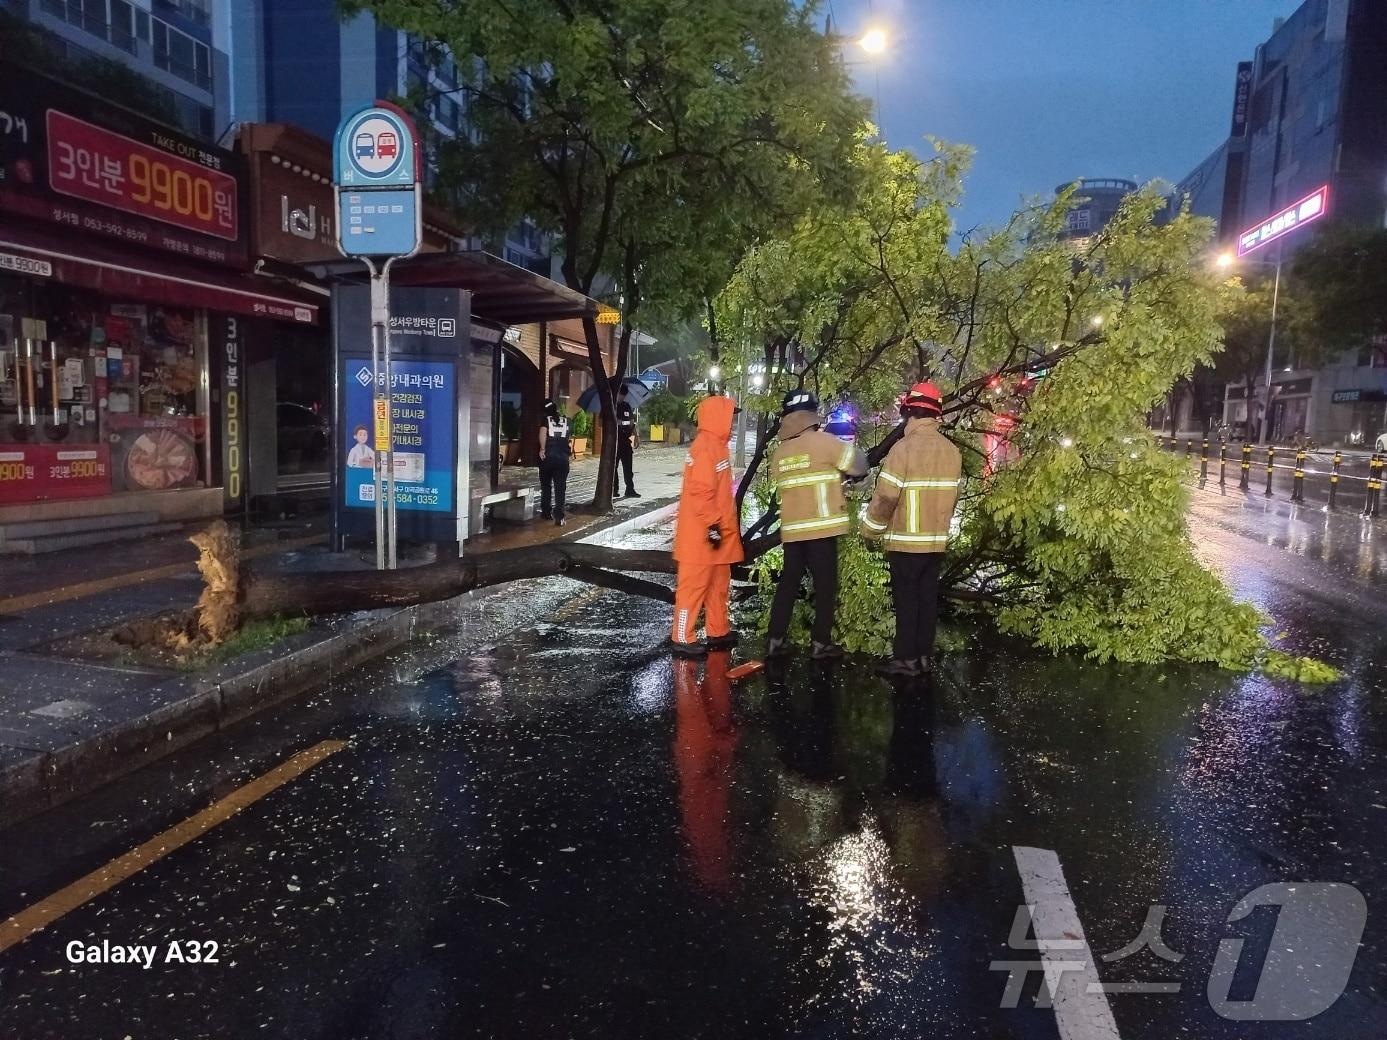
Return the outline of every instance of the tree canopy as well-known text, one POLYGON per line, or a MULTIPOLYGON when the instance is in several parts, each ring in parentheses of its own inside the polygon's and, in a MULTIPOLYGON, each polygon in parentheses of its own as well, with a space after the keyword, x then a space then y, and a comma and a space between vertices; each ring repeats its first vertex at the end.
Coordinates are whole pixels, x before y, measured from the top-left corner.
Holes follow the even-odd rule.
MULTIPOLYGON (((438 151, 439 180, 471 228, 498 232, 526 216, 559 238, 565 283, 586 294, 606 293, 624 314, 624 332, 614 375, 624 372, 632 324, 643 311, 661 318, 688 316, 719 290, 749 243, 801 212, 813 196, 846 189, 847 160, 868 106, 852 93, 836 39, 815 29, 819 4, 784 0, 711 0, 697 5, 668 0, 459 0, 343 0, 346 11, 366 10, 448 52, 459 67, 468 129, 438 151)), ((604 430, 614 434, 614 411, 595 323, 587 322, 589 359, 603 399, 604 430)), ((606 438, 597 505, 610 505, 615 435, 606 438)))
MULTIPOLYGON (((893 419, 892 400, 915 378, 928 375, 945 392, 945 431, 963 449, 967 471, 957 532, 945 570, 946 580, 971 601, 988 601, 1000 628, 1055 650, 1079 650, 1100 659, 1151 661, 1174 658, 1245 667, 1262 649, 1257 612, 1235 602, 1217 579, 1197 563, 1184 526, 1183 464, 1160 451, 1143 419, 1175 382, 1210 360, 1220 345, 1220 283, 1204 260, 1211 227, 1186 212, 1159 226, 1154 218, 1165 202, 1155 189, 1131 195, 1105 229, 1077 245, 1060 235, 1071 195, 1018 215, 1007 227, 950 245, 951 213, 967 162, 966 150, 941 145, 929 161, 864 142, 856 154, 864 188, 846 207, 832 204, 803 218, 788 235, 759 245, 742 263, 718 305, 724 364, 764 363, 774 378, 754 403, 772 427, 780 395, 789 385, 810 385, 830 402, 850 402, 864 415, 893 419)), ((881 650, 887 592, 881 556, 850 543, 839 635, 851 648, 881 650)))

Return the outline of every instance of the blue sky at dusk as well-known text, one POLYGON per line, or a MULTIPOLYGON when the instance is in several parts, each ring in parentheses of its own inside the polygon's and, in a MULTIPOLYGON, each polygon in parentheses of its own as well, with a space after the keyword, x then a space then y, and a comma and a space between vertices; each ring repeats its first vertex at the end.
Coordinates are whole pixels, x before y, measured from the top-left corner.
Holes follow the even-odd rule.
POLYGON ((860 91, 874 99, 880 87, 880 122, 891 146, 923 149, 926 134, 971 145, 978 150, 957 219, 959 227, 1001 224, 1026 196, 1051 193, 1057 184, 1084 176, 1179 180, 1205 158, 1228 132, 1237 61, 1252 59, 1255 47, 1270 35, 1274 18, 1289 16, 1300 0, 832 0, 831 9, 840 32, 854 33, 870 25, 883 26, 893 40, 885 57, 869 64, 858 49, 849 54, 860 91))

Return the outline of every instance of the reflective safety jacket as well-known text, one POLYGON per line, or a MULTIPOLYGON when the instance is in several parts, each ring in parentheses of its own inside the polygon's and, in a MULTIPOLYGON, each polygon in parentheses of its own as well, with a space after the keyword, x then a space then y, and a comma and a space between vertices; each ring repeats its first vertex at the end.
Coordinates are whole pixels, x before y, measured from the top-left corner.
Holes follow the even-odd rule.
POLYGON ((856 477, 865 475, 867 468, 866 458, 855 446, 809 426, 820 421, 813 412, 796 412, 786 416, 782 423, 779 443, 772 454, 770 469, 780 500, 780 529, 782 542, 838 537, 848 532, 850 526, 842 488, 842 479, 845 474, 856 477))
POLYGON ((960 451, 940 432, 938 419, 908 419, 905 435, 890 450, 881 468, 873 497, 861 524, 864 537, 880 539, 887 551, 921 553, 944 552, 957 499, 961 473, 960 451))
POLYGON ((728 450, 735 404, 729 397, 715 396, 701 401, 697 413, 698 432, 687 454, 675 530, 673 556, 679 563, 707 565, 740 563, 744 558, 728 450), (708 543, 708 530, 711 525, 719 526, 722 538, 719 546, 708 543))

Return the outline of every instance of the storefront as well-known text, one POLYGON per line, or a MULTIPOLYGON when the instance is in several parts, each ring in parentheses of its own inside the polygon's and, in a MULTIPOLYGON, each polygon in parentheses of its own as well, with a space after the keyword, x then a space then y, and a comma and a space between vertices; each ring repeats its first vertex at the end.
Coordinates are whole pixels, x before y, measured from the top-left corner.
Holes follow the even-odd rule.
POLYGON ((150 522, 213 515, 239 504, 245 424, 239 408, 248 330, 314 326, 320 319, 318 299, 282 281, 250 273, 244 218, 245 178, 239 158, 24 69, 0 69, 0 323, 0 547, 4 525, 24 525, 26 535, 101 530, 103 517, 142 517, 150 522))

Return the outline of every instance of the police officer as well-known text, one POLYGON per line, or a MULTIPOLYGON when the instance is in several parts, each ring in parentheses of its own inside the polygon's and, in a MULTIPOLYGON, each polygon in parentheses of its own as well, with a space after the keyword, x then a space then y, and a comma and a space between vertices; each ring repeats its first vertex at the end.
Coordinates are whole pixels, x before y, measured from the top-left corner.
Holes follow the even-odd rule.
POLYGON ((767 656, 772 658, 785 653, 788 627, 805 571, 809 570, 814 586, 815 613, 811 656, 819 660, 842 654, 832 640, 837 590, 838 538, 847 533, 850 527, 842 489, 842 478, 859 479, 869 471, 866 456, 857 447, 819 429, 818 401, 812 393, 801 389, 788 392, 783 399, 778 443, 771 457, 770 472, 780 499, 780 532, 785 556, 769 619, 767 656))
POLYGON ((942 401, 939 390, 930 381, 915 384, 900 400, 900 412, 906 424, 904 435, 891 449, 883 462, 870 505, 861 526, 865 538, 880 540, 886 550, 896 622, 892 658, 880 668, 888 675, 910 676, 929 672, 935 640, 939 581, 961 477, 961 452, 941 432, 942 401))
POLYGON ((624 497, 631 498, 642 497, 635 491, 633 480, 633 450, 638 444, 638 437, 635 412, 628 399, 628 388, 624 383, 619 387, 617 409, 618 431, 618 458, 624 478, 626 490, 624 497))
POLYGON ((573 451, 570 436, 569 420, 560 413, 557 403, 550 398, 544 401, 544 422, 540 429, 539 438, 540 445, 541 517, 546 520, 554 519, 556 526, 563 526, 566 494, 566 482, 569 474, 570 460, 573 451))

